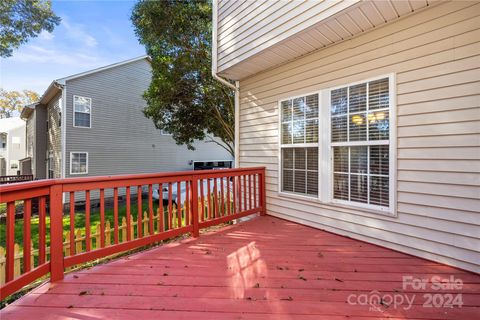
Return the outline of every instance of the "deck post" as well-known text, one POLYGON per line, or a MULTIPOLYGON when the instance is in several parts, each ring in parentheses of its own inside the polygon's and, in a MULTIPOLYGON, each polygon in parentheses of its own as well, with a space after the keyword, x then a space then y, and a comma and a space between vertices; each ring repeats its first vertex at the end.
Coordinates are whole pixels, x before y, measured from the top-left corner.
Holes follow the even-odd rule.
POLYGON ((261 203, 261 210, 260 214, 261 216, 265 216, 266 214, 266 191, 265 172, 265 168, 263 168, 261 173, 260 176, 260 186, 259 195, 261 203))
POLYGON ((62 220, 63 216, 62 191, 62 185, 56 184, 50 185, 50 257, 51 282, 61 280, 64 278, 63 240, 63 224, 62 220))
MULTIPOLYGON (((192 215, 193 237, 199 237, 199 220, 198 209, 198 205, 191 205, 192 215)), ((198 204, 198 176, 194 175, 195 176, 192 176, 191 184, 192 188, 192 199, 194 204, 198 204)))

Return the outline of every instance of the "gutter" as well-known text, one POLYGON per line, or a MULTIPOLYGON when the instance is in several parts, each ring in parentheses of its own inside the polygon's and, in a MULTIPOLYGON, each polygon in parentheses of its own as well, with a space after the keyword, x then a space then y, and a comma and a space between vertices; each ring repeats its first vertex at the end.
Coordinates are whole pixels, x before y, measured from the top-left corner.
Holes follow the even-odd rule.
POLYGON ((240 102, 240 85, 239 81, 235 81, 235 85, 225 79, 217 75, 218 69, 218 63, 217 59, 218 55, 217 47, 218 43, 217 39, 218 21, 218 0, 213 0, 212 7, 212 74, 213 78, 225 85, 235 90, 234 109, 234 117, 235 121, 234 130, 234 146, 235 168, 239 168, 239 136, 240 138, 239 132, 240 102))

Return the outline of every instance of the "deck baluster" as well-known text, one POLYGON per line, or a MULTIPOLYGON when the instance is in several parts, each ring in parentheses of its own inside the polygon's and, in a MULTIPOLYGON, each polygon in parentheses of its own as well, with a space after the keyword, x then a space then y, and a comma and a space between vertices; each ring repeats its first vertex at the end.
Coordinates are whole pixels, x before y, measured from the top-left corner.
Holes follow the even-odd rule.
POLYGON ((27 272, 31 270, 31 256, 31 205, 32 203, 31 199, 26 199, 24 202, 24 214, 23 218, 24 222, 23 247, 23 258, 24 272, 27 272))
POLYGON ((113 194, 114 200, 114 218, 113 216, 114 222, 114 243, 117 244, 119 243, 119 239, 118 220, 118 188, 114 188, 114 196, 113 194))
POLYGON ((86 190, 85 193, 85 231, 86 251, 88 252, 92 249, 91 246, 91 239, 90 241, 91 236, 90 215, 90 206, 91 208, 90 199, 90 190, 86 190))
POLYGON ((131 212, 131 190, 129 186, 127 186, 126 189, 126 213, 127 233, 127 241, 129 241, 133 238, 132 226, 131 219, 132 221, 131 212))
POLYGON ((138 186, 137 189, 137 238, 143 238, 142 229, 142 186, 138 186))
POLYGON ((74 246, 75 240, 75 196, 74 192, 70 192, 69 197, 70 195, 69 199, 70 203, 69 202, 70 216, 69 222, 70 226, 70 245, 71 247, 70 254, 73 255, 75 254, 75 244, 74 246))

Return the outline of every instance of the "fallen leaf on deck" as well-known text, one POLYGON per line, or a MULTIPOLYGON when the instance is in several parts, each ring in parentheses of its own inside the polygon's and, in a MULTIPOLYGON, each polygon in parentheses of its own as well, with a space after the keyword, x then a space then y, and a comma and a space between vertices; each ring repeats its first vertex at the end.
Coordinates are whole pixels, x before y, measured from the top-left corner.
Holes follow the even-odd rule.
POLYGON ((299 274, 298 279, 305 281, 307 281, 307 279, 301 275, 300 276, 299 274))

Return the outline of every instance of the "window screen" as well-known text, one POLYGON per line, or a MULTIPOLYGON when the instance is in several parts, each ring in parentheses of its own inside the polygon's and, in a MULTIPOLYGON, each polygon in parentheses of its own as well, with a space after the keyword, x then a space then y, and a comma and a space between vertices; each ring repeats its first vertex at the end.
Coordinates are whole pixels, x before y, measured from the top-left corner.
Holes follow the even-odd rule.
POLYGON ((382 79, 363 83, 337 89, 331 91, 331 142, 333 154, 333 198, 335 199, 389 207, 389 131, 390 127, 389 118, 389 78, 382 79))
POLYGON ((90 128, 91 126, 91 99, 86 97, 74 96, 74 126, 77 127, 83 127, 90 128))
POLYGON ((282 184, 281 188, 283 192, 288 192, 314 196, 318 196, 318 141, 319 137, 318 120, 318 94, 306 96, 283 101, 280 103, 281 113, 281 142, 282 184))
POLYGON ((88 157, 87 153, 71 153, 71 173, 74 174, 87 173, 88 171, 88 157))

